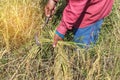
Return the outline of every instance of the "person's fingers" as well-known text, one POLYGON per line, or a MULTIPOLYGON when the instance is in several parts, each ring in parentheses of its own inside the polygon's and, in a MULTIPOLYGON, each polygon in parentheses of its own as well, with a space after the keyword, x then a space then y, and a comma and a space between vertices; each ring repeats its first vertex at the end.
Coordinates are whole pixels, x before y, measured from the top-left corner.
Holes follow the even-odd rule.
POLYGON ((49 7, 45 6, 45 11, 44 9, 45 13, 45 16, 49 15, 48 14, 48 8, 49 7))
POLYGON ((56 3, 52 0, 48 0, 48 1, 45 7, 45 13, 46 17, 51 17, 54 12, 55 6, 56 3))
POLYGON ((53 10, 51 10, 50 14, 51 14, 49 19, 52 20, 53 16, 55 12, 54 8, 53 10))
POLYGON ((45 9, 45 13, 46 17, 50 17, 51 13, 51 9, 50 11, 49 7, 46 6, 45 9))
POLYGON ((55 6, 51 13, 53 16, 56 10, 56 7, 55 6))
POLYGON ((53 44, 54 49, 55 48, 58 42, 59 41, 63 39, 60 37, 56 34, 55 34, 53 44))
POLYGON ((58 42, 58 38, 55 36, 57 35, 55 35, 53 43, 53 47, 55 48, 58 42))

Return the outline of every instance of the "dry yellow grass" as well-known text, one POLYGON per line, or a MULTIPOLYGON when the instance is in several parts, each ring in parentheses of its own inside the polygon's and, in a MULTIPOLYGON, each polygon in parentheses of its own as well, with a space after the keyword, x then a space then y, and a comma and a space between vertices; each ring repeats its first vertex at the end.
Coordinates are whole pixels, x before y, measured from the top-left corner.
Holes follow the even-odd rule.
POLYGON ((41 24, 42 21, 40 21, 42 17, 41 18, 41 14, 39 14, 39 9, 40 11, 39 5, 39 1, 33 2, 35 1, 29 0, 2 0, 0 4, 1 5, 0 12, 0 35, 2 36, 1 39, 2 41, 0 43, 1 44, 5 46, 7 50, 10 50, 10 48, 16 48, 20 47, 20 46, 28 41, 32 38, 34 33, 33 32, 39 24, 41 24))

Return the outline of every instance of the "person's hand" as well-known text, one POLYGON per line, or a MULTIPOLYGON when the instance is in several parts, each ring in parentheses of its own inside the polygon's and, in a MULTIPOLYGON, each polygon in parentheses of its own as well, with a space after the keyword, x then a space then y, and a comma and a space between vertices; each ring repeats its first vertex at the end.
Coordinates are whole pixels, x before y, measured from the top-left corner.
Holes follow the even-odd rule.
POLYGON ((63 38, 59 37, 56 33, 54 37, 53 47, 55 48, 58 42, 59 41, 63 40, 61 39, 63 38))
POLYGON ((54 14, 55 10, 55 6, 56 2, 53 0, 48 0, 48 1, 45 7, 45 13, 46 17, 50 17, 54 14))

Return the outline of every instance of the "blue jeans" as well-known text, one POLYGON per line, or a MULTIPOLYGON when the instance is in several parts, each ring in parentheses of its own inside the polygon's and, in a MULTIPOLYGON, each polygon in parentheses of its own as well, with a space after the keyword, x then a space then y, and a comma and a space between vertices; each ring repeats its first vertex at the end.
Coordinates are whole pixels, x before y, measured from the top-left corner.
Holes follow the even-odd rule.
POLYGON ((74 29, 74 42, 79 46, 84 47, 92 45, 90 44, 95 44, 98 38, 98 37, 102 23, 103 23, 103 19, 100 20, 96 22, 91 25, 84 28, 78 28, 74 29))

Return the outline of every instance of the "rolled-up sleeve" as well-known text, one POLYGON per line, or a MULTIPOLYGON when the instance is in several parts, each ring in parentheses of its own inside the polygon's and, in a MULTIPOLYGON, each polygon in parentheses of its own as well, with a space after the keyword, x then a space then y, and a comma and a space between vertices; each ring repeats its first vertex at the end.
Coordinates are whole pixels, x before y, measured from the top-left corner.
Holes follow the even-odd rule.
POLYGON ((79 18, 81 15, 81 14, 83 11, 88 1, 89 0, 69 0, 69 2, 65 8, 63 12, 62 18, 58 27, 57 26, 57 31, 62 34, 65 35, 66 31, 72 29, 72 28, 75 23, 79 18))

